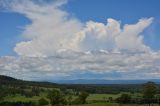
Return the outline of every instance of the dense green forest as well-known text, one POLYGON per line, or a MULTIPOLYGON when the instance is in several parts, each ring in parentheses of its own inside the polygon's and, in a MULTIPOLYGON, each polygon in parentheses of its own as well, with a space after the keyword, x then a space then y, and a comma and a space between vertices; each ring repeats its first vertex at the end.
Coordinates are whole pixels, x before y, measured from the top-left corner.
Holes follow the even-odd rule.
POLYGON ((124 106, 129 106, 132 104, 140 104, 138 105, 149 104, 147 105, 153 104, 156 106, 160 105, 160 85, 158 85, 153 82, 149 82, 145 84, 96 84, 58 84, 46 82, 40 82, 26 81, 15 79, 11 77, 1 75, 0 78, 0 106, 68 106, 66 105, 73 106, 105 106, 116 106, 124 104, 124 106))

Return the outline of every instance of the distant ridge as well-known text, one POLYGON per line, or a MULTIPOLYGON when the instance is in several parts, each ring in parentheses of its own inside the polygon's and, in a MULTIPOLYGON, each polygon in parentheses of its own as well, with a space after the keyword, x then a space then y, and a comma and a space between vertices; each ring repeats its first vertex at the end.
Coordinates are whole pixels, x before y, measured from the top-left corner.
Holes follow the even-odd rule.
POLYGON ((17 79, 15 79, 15 78, 3 75, 0 75, 0 80, 3 81, 1 80, 5 81, 3 80, 8 81, 17 81, 17 79))
POLYGON ((0 76, 0 85, 12 85, 17 86, 28 85, 33 86, 31 85, 36 86, 42 86, 53 87, 54 85, 54 87, 58 85, 59 84, 55 84, 55 83, 40 81, 42 82, 38 81, 27 81, 19 79, 14 78, 9 76, 1 75, 0 76))
POLYGON ((92 79, 91 80, 85 79, 78 79, 74 80, 62 80, 54 81, 55 83, 62 84, 141 84, 145 83, 149 81, 156 82, 154 83, 160 84, 160 79, 152 79, 140 80, 142 79, 138 80, 106 80, 92 79))
POLYGON ((145 83, 149 81, 156 82, 154 83, 160 84, 160 79, 146 79, 140 80, 142 79, 138 80, 108 80, 92 79, 83 79, 69 80, 65 80, 49 81, 26 81, 14 78, 9 76, 1 75, 0 76, 0 83, 6 83, 21 84, 21 83, 25 84, 23 83, 27 84, 31 84, 35 85, 33 84, 44 85, 48 85, 46 86, 51 85, 49 86, 60 84, 141 84, 145 83))

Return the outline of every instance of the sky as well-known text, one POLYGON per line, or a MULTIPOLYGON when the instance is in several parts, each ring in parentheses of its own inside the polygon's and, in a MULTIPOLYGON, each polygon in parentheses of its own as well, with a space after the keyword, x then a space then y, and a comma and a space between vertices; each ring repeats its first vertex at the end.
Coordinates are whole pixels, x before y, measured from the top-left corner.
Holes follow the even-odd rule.
POLYGON ((66 79, 125 79, 123 80, 132 79, 157 79, 160 75, 160 41, 159 43, 160 35, 160 14, 158 13, 160 10, 160 0, 0 0, 0 70, 1 74, 27 80, 44 80, 48 81, 66 79))

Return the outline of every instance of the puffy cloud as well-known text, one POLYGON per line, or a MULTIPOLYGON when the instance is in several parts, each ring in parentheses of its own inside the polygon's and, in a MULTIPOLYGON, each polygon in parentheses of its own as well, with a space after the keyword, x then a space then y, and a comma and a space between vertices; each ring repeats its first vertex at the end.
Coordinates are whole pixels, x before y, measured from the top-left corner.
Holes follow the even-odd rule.
POLYGON ((24 30, 23 35, 27 40, 21 42, 17 44, 14 50, 15 50, 17 54, 21 55, 30 56, 47 56, 51 55, 56 51, 54 50, 63 49, 73 49, 77 48, 77 44, 74 44, 71 40, 74 36, 81 28, 82 24, 76 19, 72 17, 66 12, 61 9, 60 6, 67 2, 65 1, 67 0, 56 0, 55 2, 47 3, 43 2, 40 0, 33 2, 33 0, 17 0, 11 1, 13 0, 7 0, 10 1, 9 3, 5 2, 2 4, 6 3, 4 7, 8 7, 10 11, 16 12, 22 14, 24 14, 27 18, 31 20, 31 24, 25 26, 24 30))
POLYGON ((65 11, 61 8, 68 0, 57 0, 53 2, 45 2, 42 0, 1 0, 0 5, 6 8, 10 11, 16 12, 24 15, 31 20, 30 24, 24 27, 24 31, 21 36, 24 36, 24 41, 17 43, 14 49, 18 55, 17 57, 8 57, 8 56, 0 58, 0 70, 1 74, 9 75, 20 78, 31 80, 45 80, 67 78, 78 78, 79 75, 92 74, 103 76, 102 78, 109 79, 118 79, 151 78, 158 78, 160 74, 160 53, 152 51, 151 48, 144 44, 142 32, 153 22, 153 18, 146 18, 140 19, 137 23, 129 25, 127 24, 122 26, 120 21, 109 18, 105 24, 103 23, 91 21, 84 23, 80 22, 77 18, 71 17, 69 13, 65 11))
POLYGON ((125 25, 122 32, 116 39, 118 49, 123 50, 128 50, 132 51, 145 52, 149 51, 149 47, 146 46, 143 42, 143 37, 144 36, 140 35, 146 27, 148 27, 152 22, 153 18, 148 18, 150 19, 140 19, 139 22, 133 25, 125 25))
POLYGON ((80 78, 77 76, 83 74, 87 74, 106 75, 102 78, 109 79, 132 79, 137 78, 141 79, 150 78, 159 78, 160 68, 160 53, 135 53, 131 54, 125 53, 106 53, 98 51, 91 52, 90 54, 84 52, 64 51, 63 51, 51 57, 1 57, 0 60, 0 66, 1 74, 11 75, 12 76, 25 79, 34 80, 45 80, 46 77, 51 80, 56 79, 67 78, 71 79, 76 77, 76 78, 80 78), (117 72, 120 76, 118 78, 116 75, 117 72), (42 77, 45 76, 45 78, 42 77))
POLYGON ((108 19, 106 25, 102 23, 93 22, 93 21, 87 23, 86 28, 79 33, 83 38, 81 41, 81 43, 82 49, 87 50, 106 50, 110 52, 121 52, 125 51, 130 52, 147 52, 151 49, 143 43, 143 37, 141 34, 145 28, 149 26, 152 22, 153 18, 148 18, 150 19, 140 19, 138 23, 131 25, 124 25, 124 27, 122 29, 120 28, 121 24, 120 22, 113 19, 108 19))
POLYGON ((129 25, 125 25, 121 28, 120 26, 122 26, 120 22, 110 18, 108 19, 106 24, 90 21, 85 24, 81 23, 77 18, 71 17, 69 13, 60 8, 60 7, 68 1, 64 0, 57 0, 54 2, 50 2, 48 3, 41 0, 36 1, 32 0, 18 0, 10 1, 12 0, 7 0, 9 3, 6 2, 2 3, 5 7, 8 7, 10 11, 13 11, 18 13, 23 14, 29 19, 31 20, 31 24, 25 26, 24 30, 23 35, 27 40, 17 43, 14 49, 18 55, 35 57, 38 56, 52 56, 55 52, 59 50, 66 49, 77 51, 103 50, 110 52, 147 52, 151 49, 143 43, 143 37, 141 34, 145 28, 149 26, 152 22, 153 18, 140 19, 136 24, 129 25))
MULTIPOLYGON (((145 28, 149 26, 152 22, 153 18, 148 18, 150 19, 140 19, 138 23, 131 25, 124 25, 123 29, 120 28, 120 22, 113 19, 108 19, 108 21, 106 25, 102 23, 94 22, 93 21, 87 22, 86 27, 81 30, 77 31, 79 30, 73 31, 75 30, 69 30, 70 33, 67 34, 65 31, 66 29, 68 32, 68 26, 67 24, 67 28, 63 30, 65 32, 61 34, 61 33, 57 32, 58 37, 54 36, 50 36, 55 33, 51 31, 46 31, 46 29, 44 29, 46 32, 41 32, 44 30, 37 31, 42 35, 32 39, 31 41, 23 42, 18 43, 16 47, 15 46, 15 50, 18 54, 28 56, 52 56, 57 50, 66 49, 82 51, 103 50, 107 51, 108 52, 149 52, 151 51, 149 47, 145 45, 143 41, 143 37, 141 34, 145 28), (51 33, 47 37, 47 32, 52 32, 51 33), (68 35, 73 35, 71 36, 66 36, 68 35)), ((61 29, 59 26, 57 30, 56 28, 56 31, 60 31, 61 29)), ((34 28, 30 28, 32 29, 31 33, 33 32, 34 28)), ((69 27, 72 26, 72 24, 69 24, 69 27)))

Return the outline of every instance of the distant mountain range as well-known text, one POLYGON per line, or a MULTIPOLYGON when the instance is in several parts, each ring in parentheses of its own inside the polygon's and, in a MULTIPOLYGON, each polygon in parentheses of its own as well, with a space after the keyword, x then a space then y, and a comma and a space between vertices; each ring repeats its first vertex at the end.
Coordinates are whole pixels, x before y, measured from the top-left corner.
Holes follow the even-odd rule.
POLYGON ((146 80, 148 79, 144 80, 108 80, 92 79, 84 79, 68 80, 64 80, 50 81, 46 81, 48 82, 44 81, 40 82, 34 81, 25 81, 18 79, 13 78, 8 76, 0 75, 0 80, 1 84, 3 82, 11 83, 15 84, 15 82, 19 84, 23 83, 28 84, 33 84, 44 85, 48 85, 46 86, 50 85, 50 86, 58 84, 141 84, 145 83, 149 81, 152 81, 158 84, 160 84, 160 79, 154 79, 146 80))
POLYGON ((91 79, 87 80, 89 79, 77 79, 75 80, 62 80, 54 81, 55 83, 62 84, 141 84, 145 83, 149 81, 152 81, 158 84, 160 84, 160 79, 154 79, 146 80, 148 79, 144 80, 139 79, 141 80, 107 80, 93 79, 89 80, 91 79))

